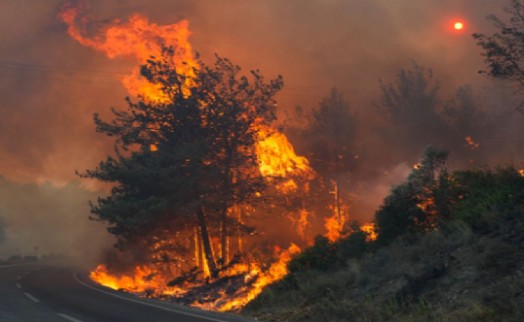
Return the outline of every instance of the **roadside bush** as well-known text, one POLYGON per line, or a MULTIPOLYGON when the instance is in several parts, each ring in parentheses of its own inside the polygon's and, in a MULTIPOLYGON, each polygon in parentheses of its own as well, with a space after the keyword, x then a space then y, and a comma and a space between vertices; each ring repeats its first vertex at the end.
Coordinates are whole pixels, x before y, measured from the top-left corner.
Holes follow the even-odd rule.
POLYGON ((406 182, 394 188, 389 196, 385 198, 382 205, 375 214, 375 219, 378 235, 377 244, 381 246, 388 245, 399 236, 411 232, 423 232, 434 229, 441 219, 449 217, 450 211, 445 200, 450 192, 450 179, 446 169, 447 151, 431 147, 427 147, 421 160, 413 169, 406 182))
POLYGON ((354 232, 347 237, 343 238, 336 242, 335 246, 336 248, 336 257, 339 262, 344 263, 351 258, 361 258, 367 251, 369 246, 366 240, 368 236, 365 232, 359 230, 354 232))
POLYGON ((524 212, 524 177, 513 167, 497 169, 493 171, 489 170, 476 170, 462 171, 454 173, 454 177, 457 185, 457 203, 454 208, 453 217, 464 221, 470 225, 473 229, 483 231, 491 229, 495 219, 499 216, 513 216, 524 212))
POLYGON ((325 271, 338 269, 346 265, 347 260, 353 258, 360 258, 366 253, 369 248, 369 244, 366 240, 368 235, 355 226, 352 233, 345 237, 340 239, 335 242, 330 242, 325 236, 316 236, 314 245, 306 249, 289 263, 288 266, 290 273, 295 273, 313 269, 314 270, 325 271))
POLYGON ((326 237, 319 235, 315 239, 314 245, 306 249, 296 257, 288 264, 288 268, 291 273, 294 273, 310 269, 325 270, 332 269, 337 262, 336 249, 336 245, 330 242, 326 237))

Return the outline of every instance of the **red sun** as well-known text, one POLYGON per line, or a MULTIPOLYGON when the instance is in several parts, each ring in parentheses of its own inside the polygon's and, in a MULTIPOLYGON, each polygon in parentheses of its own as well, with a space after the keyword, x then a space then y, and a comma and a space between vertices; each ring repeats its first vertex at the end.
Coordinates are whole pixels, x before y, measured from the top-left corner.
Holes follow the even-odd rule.
POLYGON ((461 21, 457 21, 453 24, 453 28, 457 31, 459 31, 463 30, 465 26, 463 22, 461 21))

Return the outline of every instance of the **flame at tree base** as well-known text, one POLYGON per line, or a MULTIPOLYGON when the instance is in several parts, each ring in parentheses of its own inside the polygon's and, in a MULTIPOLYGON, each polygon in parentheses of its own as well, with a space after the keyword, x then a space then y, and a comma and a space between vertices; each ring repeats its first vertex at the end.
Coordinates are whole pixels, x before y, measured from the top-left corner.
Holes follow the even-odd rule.
POLYGON ((170 279, 159 273, 149 266, 145 265, 136 266, 133 272, 126 274, 111 274, 103 263, 90 273, 90 278, 95 282, 111 289, 129 292, 144 297, 150 297, 170 299, 176 302, 182 301, 194 307, 198 307, 203 309, 223 312, 228 311, 238 311, 262 292, 265 287, 285 277, 288 273, 287 265, 292 258, 302 250, 293 243, 289 248, 279 253, 277 260, 266 269, 262 269, 261 265, 257 263, 245 264, 237 264, 225 270, 220 278, 208 284, 203 280, 199 282, 185 283, 180 286, 169 286, 170 279))

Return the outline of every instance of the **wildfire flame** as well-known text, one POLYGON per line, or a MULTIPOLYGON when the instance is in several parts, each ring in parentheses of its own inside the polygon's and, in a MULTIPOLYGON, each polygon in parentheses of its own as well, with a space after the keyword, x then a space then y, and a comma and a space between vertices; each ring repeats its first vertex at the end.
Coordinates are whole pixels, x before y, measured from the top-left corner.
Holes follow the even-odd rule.
POLYGON ((115 290, 124 290, 139 294, 144 294, 151 295, 154 293, 168 295, 181 295, 185 293, 184 289, 173 287, 167 287, 168 281, 166 281, 162 275, 158 274, 149 267, 145 265, 136 266, 133 273, 117 275, 109 273, 109 272, 105 264, 99 264, 90 274, 90 278, 100 284, 115 290))
POLYGON ((364 232, 368 234, 367 240, 370 241, 374 241, 377 239, 378 235, 377 231, 376 233, 376 228, 374 224, 372 223, 368 224, 365 224, 360 227, 360 229, 364 232))
MULTIPOLYGON (((190 79, 199 67, 188 39, 190 34, 188 21, 184 20, 171 25, 160 25, 149 22, 146 17, 136 14, 129 18, 127 22, 115 21, 98 30, 90 37, 86 31, 87 20, 82 14, 82 7, 65 6, 59 16, 67 24, 69 35, 81 44, 94 49, 112 59, 119 57, 131 59, 136 63, 129 75, 122 77, 121 81, 131 96, 138 97, 155 102, 164 102, 168 99, 158 84, 152 84, 140 75, 140 66, 145 64, 152 57, 161 57, 163 48, 170 47, 174 50, 176 68, 178 73, 190 79)), ((255 147, 260 166, 260 173, 269 180, 276 178, 289 178, 284 182, 279 184, 280 191, 296 191, 298 186, 293 177, 313 177, 313 172, 307 159, 296 154, 291 144, 283 133, 258 125, 258 141, 255 147)), ((236 264, 223 272, 224 276, 244 275, 247 283, 234 294, 223 294, 212 304, 195 301, 192 305, 215 310, 226 311, 240 308, 257 296, 265 286, 283 278, 287 273, 287 263, 291 260, 292 256, 300 251, 299 247, 293 244, 286 250, 277 253, 278 259, 265 270, 260 263, 236 264)), ((139 265, 130 271, 123 273, 110 272, 107 266, 101 264, 90 273, 91 279, 107 287, 118 290, 123 290, 144 296, 170 295, 175 296, 186 294, 192 289, 202 285, 203 281, 173 287, 169 286, 171 278, 157 271, 154 265, 139 265)), ((301 226, 308 217, 301 213, 301 226)), ((153 143, 149 148, 153 152, 159 149, 153 143)), ((186 83, 187 89, 193 84, 186 83)))
POLYGON ((122 82, 129 93, 134 96, 141 96, 150 100, 163 102, 167 99, 159 84, 151 84, 140 75, 140 66, 146 63, 152 57, 161 57, 163 46, 174 48, 176 60, 175 62, 177 71, 182 75, 191 76, 198 67, 191 45, 188 40, 190 34, 188 20, 183 20, 175 24, 165 25, 159 25, 151 22, 144 16, 137 14, 131 16, 127 22, 115 21, 110 25, 100 30, 92 37, 86 36, 84 31, 86 20, 81 14, 81 8, 66 5, 59 14, 60 19, 67 24, 69 35, 84 46, 90 47, 112 59, 118 57, 124 57, 134 59, 137 63, 128 76, 122 77, 122 82))
POLYGON ((325 236, 332 242, 333 242, 343 237, 343 230, 346 223, 346 220, 344 216, 338 217, 337 213, 332 215, 332 216, 325 219, 324 226, 326 230, 326 232, 325 236))
POLYGON ((310 178, 315 175, 309 164, 309 161, 304 157, 297 155, 293 147, 285 135, 282 133, 264 126, 260 126, 258 130, 258 141, 256 144, 256 153, 259 158, 259 168, 262 175, 266 177, 279 177, 284 178, 293 175, 309 177, 310 178))
POLYGON ((280 253, 277 261, 270 265, 268 269, 264 271, 253 270, 252 272, 256 274, 256 281, 249 288, 245 288, 238 291, 224 303, 216 303, 215 309, 225 312, 226 311, 233 311, 241 308, 254 299, 258 295, 260 294, 265 287, 281 279, 286 276, 288 272, 287 265, 296 254, 300 253, 301 249, 295 244, 291 244, 291 246, 286 250, 280 253))

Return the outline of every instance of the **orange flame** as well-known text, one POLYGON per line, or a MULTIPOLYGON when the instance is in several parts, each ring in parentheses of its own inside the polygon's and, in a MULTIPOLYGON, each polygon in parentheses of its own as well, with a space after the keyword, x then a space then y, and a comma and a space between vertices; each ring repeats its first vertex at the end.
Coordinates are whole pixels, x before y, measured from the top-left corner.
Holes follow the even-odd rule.
POLYGON ((343 236, 343 231, 346 221, 345 217, 343 216, 338 217, 336 213, 332 215, 332 216, 325 219, 324 226, 327 232, 326 232, 325 236, 332 242, 333 242, 339 239, 343 236))
POLYGON ((255 146, 255 150, 259 163, 259 170, 261 175, 269 179, 274 178, 288 178, 290 179, 282 183, 278 184, 277 189, 285 193, 290 192, 298 191, 298 186, 296 182, 292 177, 300 177, 309 180, 313 178, 315 174, 309 164, 309 161, 304 157, 297 155, 292 145, 289 141, 285 134, 269 128, 265 126, 258 126, 258 140, 255 146))
POLYGON ((132 274, 122 274, 118 276, 116 275, 110 274, 107 267, 103 264, 97 266, 95 270, 91 271, 90 278, 94 281, 102 285, 115 290, 124 290, 139 294, 153 295, 159 293, 168 295, 180 295, 184 293, 182 289, 171 287, 167 287, 167 282, 161 275, 157 274, 150 268, 144 265, 140 266, 136 266, 132 274))
POLYGON ((367 241, 374 241, 377 239, 378 235, 377 231, 376 233, 376 228, 374 224, 372 223, 368 224, 365 224, 360 227, 360 229, 364 232, 368 234, 367 241))
POLYGON ((287 265, 296 254, 300 253, 300 249, 296 244, 291 244, 291 246, 280 254, 278 260, 274 263, 265 271, 256 274, 256 281, 249 290, 242 290, 233 295, 231 299, 222 304, 217 307, 218 310, 223 312, 227 311, 236 310, 244 306, 251 301, 262 292, 265 287, 281 279, 286 276, 288 272, 287 265))
MULTIPOLYGON (((138 66, 145 64, 152 57, 161 57, 163 46, 173 47, 176 59, 175 63, 177 71, 182 75, 189 76, 194 76, 194 70, 199 67, 188 39, 190 34, 188 21, 184 20, 170 25, 160 25, 149 22, 147 18, 138 14, 133 15, 127 22, 123 23, 116 21, 111 25, 101 30, 94 37, 86 37, 82 31, 85 18, 81 16, 78 8, 65 6, 59 16, 68 26, 69 35, 83 45, 94 49, 105 54, 110 58, 123 57, 131 58, 138 62, 138 66)), ((134 67, 130 75, 121 78, 123 83, 129 93, 134 96, 141 96, 149 100, 165 102, 167 99, 159 84, 151 84, 140 75, 140 67, 134 67)))
MULTIPOLYGON (((152 84, 140 75, 140 66, 146 64, 151 57, 161 58, 163 47, 173 47, 176 67, 178 74, 187 76, 186 88, 192 87, 190 80, 199 66, 188 39, 190 34, 187 20, 168 25, 160 25, 149 22, 146 17, 136 14, 129 18, 127 22, 114 21, 109 25, 100 29, 91 37, 85 31, 86 21, 77 7, 64 7, 59 17, 67 24, 69 35, 81 44, 104 54, 111 59, 121 57, 134 60, 136 65, 128 76, 121 77, 122 82, 130 95, 154 102, 165 103, 168 98, 159 84, 152 84)), ((269 180, 273 178, 287 178, 288 180, 279 184, 278 189, 283 192, 298 191, 298 184, 293 178, 313 178, 314 174, 307 159, 296 154, 293 147, 284 134, 258 124, 258 136, 255 149, 259 162, 259 172, 269 180)), ((224 276, 245 274, 246 285, 232 295, 223 293, 213 305, 196 303, 192 305, 223 311, 238 309, 253 299, 268 285, 284 277, 287 273, 287 263, 301 250, 293 243, 288 249, 278 254, 278 259, 265 270, 258 263, 237 264, 223 272, 224 276)), ((182 288, 167 286, 170 280, 167 274, 156 271, 154 265, 140 265, 125 274, 112 274, 105 265, 100 265, 90 273, 91 280, 113 289, 121 289, 144 296, 169 295, 183 295, 193 287, 197 287, 202 284, 187 285, 182 288)), ((301 213, 300 225, 307 225, 307 213, 301 213)), ((152 143, 148 148, 152 152, 158 151, 158 146, 152 143)), ((194 259, 205 261, 205 258, 199 259, 197 254, 194 259)))
MULTIPOLYGON (((232 276, 244 273, 246 282, 255 281, 248 286, 244 286, 238 290, 233 294, 225 294, 225 292, 221 292, 220 297, 213 303, 204 303, 194 302, 191 306, 220 311, 227 311, 238 310, 254 299, 258 295, 262 292, 265 287, 281 279, 286 276, 288 272, 287 265, 295 255, 301 251, 297 245, 292 244, 289 248, 279 253, 277 261, 270 265, 268 269, 262 270, 259 264, 253 263, 251 265, 243 264, 237 264, 227 270, 224 274, 226 276, 232 276)), ((115 275, 110 273, 105 265, 102 264, 90 273, 90 278, 94 281, 109 288, 117 290, 123 290, 144 296, 159 295, 164 295, 179 296, 188 292, 191 286, 184 289, 166 286, 168 281, 165 280, 161 274, 156 274, 153 270, 146 266, 137 266, 132 274, 127 274, 115 275)))

